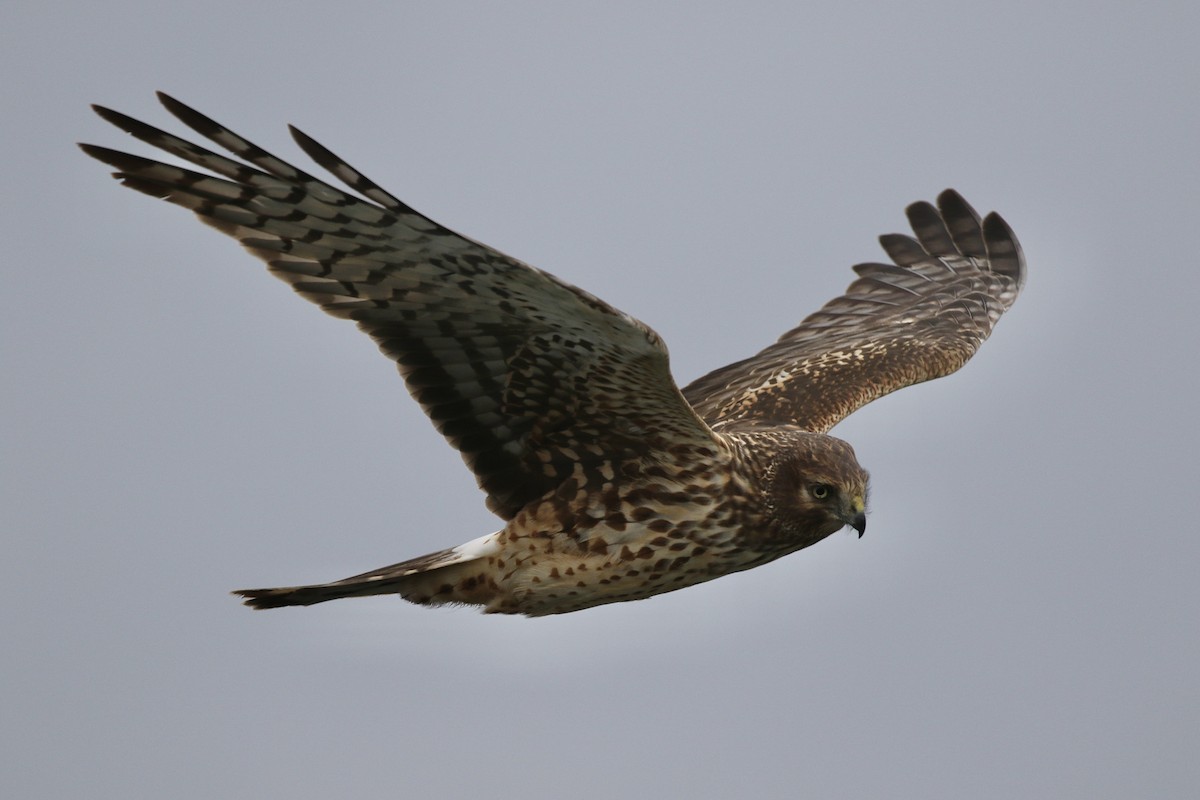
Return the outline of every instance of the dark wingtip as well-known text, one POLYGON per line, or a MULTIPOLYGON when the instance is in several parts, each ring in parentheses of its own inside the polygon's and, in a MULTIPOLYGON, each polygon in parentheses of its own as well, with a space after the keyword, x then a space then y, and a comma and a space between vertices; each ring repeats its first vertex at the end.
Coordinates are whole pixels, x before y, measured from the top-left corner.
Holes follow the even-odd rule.
POLYGON ((90 106, 95 113, 107 121, 114 122, 113 118, 123 116, 120 113, 100 104, 93 103, 90 106))
POLYGON ((947 228, 960 252, 964 255, 982 258, 987 257, 987 250, 981 228, 982 223, 979 215, 975 210, 956 190, 948 188, 938 195, 937 204, 947 228))
POLYGON ((934 205, 926 201, 917 201, 906 207, 906 215, 912 229, 920 243, 928 253, 938 256, 948 256, 957 254, 957 247, 947 228, 941 215, 934 205))
POLYGON ((948 187, 938 194, 936 200, 936 205, 943 214, 949 213, 953 216, 969 216, 978 221, 981 217, 957 190, 948 187))
POLYGON ((318 164, 331 172, 336 170, 341 163, 340 159, 327 148, 295 126, 289 123, 287 127, 292 138, 303 151, 318 164))
POLYGON ((173 115, 193 130, 209 138, 225 130, 219 123, 162 91, 157 91, 156 95, 161 104, 173 115))
POLYGON ((188 106, 167 93, 158 89, 155 93, 158 100, 162 105, 174 114, 192 112, 194 111, 188 106))
POLYGON ((134 134, 147 129, 154 130, 145 124, 127 115, 102 105, 92 103, 91 107, 95 113, 107 122, 127 133, 134 134))
POLYGON ((90 143, 76 142, 77 146, 86 154, 91 157, 106 162, 102 155, 102 153, 108 149, 100 146, 89 144, 90 143))
POLYGON ((956 203, 961 206, 970 206, 958 191, 952 187, 948 187, 938 194, 937 201, 940 207, 946 205, 956 203))
POLYGON ((91 157, 120 170, 125 171, 154 163, 148 159, 101 146, 84 143, 77 143, 81 150, 91 157))
POLYGON ((1009 276, 1016 282, 1018 290, 1024 285, 1026 276, 1026 267, 1024 255, 1018 239, 1012 229, 1002 217, 995 212, 990 212, 984 220, 982 228, 990 264, 996 272, 1009 276))

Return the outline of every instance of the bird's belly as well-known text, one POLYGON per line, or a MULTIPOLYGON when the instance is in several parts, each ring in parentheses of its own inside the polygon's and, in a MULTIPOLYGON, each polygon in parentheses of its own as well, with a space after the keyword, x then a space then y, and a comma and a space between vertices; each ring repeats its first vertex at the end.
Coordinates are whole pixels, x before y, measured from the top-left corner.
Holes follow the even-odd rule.
POLYGON ((547 538, 557 540, 552 548, 527 550, 528 555, 500 583, 506 590, 488 610, 503 613, 520 613, 532 616, 563 613, 609 603, 641 599, 683 588, 764 562, 760 554, 746 552, 738 546, 736 531, 727 529, 699 531, 683 526, 664 531, 626 528, 620 531, 594 531, 582 542, 560 535, 547 538))

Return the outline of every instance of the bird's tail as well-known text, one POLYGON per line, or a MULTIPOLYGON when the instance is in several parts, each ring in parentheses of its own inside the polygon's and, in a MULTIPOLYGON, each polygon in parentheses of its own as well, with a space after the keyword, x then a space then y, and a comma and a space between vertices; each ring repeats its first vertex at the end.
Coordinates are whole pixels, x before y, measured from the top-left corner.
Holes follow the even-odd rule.
POLYGON ((486 569, 486 557, 498 552, 497 541, 499 534, 495 533, 458 546, 330 583, 288 587, 236 590, 232 593, 244 598, 244 604, 256 609, 266 609, 287 606, 305 606, 347 597, 397 594, 411 602, 424 605, 449 603, 486 604, 496 595, 497 588, 486 569))

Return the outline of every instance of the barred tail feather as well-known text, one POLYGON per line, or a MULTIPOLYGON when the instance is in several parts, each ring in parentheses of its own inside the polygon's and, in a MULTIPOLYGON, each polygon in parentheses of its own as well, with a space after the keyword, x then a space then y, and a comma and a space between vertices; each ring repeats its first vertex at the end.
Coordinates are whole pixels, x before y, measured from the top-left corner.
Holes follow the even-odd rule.
POLYGON ((342 598, 396 594, 411 602, 423 605, 438 605, 446 603, 486 604, 495 596, 496 586, 487 576, 486 557, 498 552, 497 534, 491 534, 465 544, 330 583, 287 587, 235 590, 233 594, 244 597, 244 604, 255 609, 267 609, 288 606, 306 606, 342 598))

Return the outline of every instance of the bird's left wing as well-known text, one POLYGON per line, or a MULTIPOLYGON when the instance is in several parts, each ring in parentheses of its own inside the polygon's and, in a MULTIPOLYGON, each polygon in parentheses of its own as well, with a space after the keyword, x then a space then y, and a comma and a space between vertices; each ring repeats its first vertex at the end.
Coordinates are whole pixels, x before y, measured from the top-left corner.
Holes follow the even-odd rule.
POLYGON ((894 390, 955 372, 976 352, 1000 317, 1013 304, 1025 280, 1025 264, 1017 239, 999 214, 992 213, 983 219, 952 189, 939 194, 937 206, 922 201, 909 206, 906 212, 916 238, 898 234, 883 235, 879 240, 895 264, 869 263, 854 267, 860 277, 844 292, 758 354, 707 374, 683 388, 684 395, 706 421, 718 429, 729 422, 791 424, 822 433, 861 406, 894 390))
MULTIPOLYGON (((582 290, 439 225, 393 197, 315 141, 293 128, 294 139, 313 159, 362 196, 355 196, 305 173, 161 92, 163 105, 191 128, 243 160, 234 160, 106 108, 95 107, 100 116, 139 139, 216 175, 203 173, 96 146, 81 145, 88 154, 118 169, 115 176, 127 186, 189 209, 267 262, 270 271, 333 316, 353 320, 397 363, 411 393, 475 474, 492 510, 507 520, 527 503, 568 482, 580 467, 628 457, 654 457, 656 449, 714 446, 713 434, 683 399, 670 374, 666 347, 650 328, 582 290)), ((353 420, 326 423, 353 429, 353 420)))

